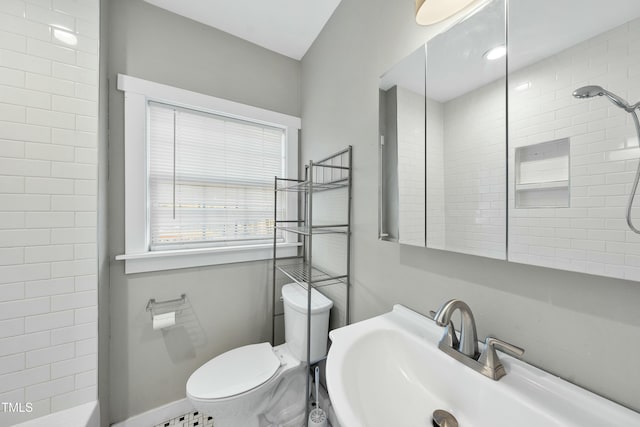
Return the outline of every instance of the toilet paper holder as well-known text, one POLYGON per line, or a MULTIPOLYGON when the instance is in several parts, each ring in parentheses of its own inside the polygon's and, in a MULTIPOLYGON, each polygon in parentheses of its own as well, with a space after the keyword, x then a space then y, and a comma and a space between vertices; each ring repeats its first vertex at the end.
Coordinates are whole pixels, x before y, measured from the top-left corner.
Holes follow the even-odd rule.
POLYGON ((153 298, 149 300, 146 306, 146 311, 151 312, 152 318, 160 308, 163 311, 180 311, 175 309, 186 303, 186 294, 183 293, 180 298, 171 300, 163 301, 157 301, 153 298))

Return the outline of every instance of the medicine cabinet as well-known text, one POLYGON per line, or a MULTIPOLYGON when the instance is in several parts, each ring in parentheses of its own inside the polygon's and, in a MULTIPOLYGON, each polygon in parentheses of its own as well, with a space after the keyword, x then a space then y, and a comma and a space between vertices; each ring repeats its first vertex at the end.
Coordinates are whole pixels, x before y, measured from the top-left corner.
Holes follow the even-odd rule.
MULTIPOLYGON (((633 116, 602 91, 575 90, 596 85, 631 105, 640 101, 640 2, 633 0, 563 0, 492 0, 479 3, 475 9, 428 40, 426 44, 385 73, 380 84, 380 237, 384 240, 541 266, 640 281, 640 236, 629 229, 626 219, 626 208, 640 156, 633 116), (404 138, 406 121, 412 122, 411 138, 404 138), (413 85, 405 83, 399 76, 413 76, 413 85), (402 97, 408 90, 415 99, 411 103, 402 97), (424 131, 415 128, 423 114, 424 131), (424 148, 416 143, 423 137, 424 148)), ((640 223, 640 214, 635 207, 631 212, 631 220, 640 223)))

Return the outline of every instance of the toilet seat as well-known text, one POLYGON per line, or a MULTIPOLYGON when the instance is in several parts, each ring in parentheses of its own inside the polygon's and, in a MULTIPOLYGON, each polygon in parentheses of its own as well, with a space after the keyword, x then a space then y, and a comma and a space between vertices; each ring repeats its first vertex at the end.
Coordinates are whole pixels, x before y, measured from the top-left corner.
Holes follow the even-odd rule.
POLYGON ((187 383, 187 394, 192 398, 200 400, 208 400, 228 398, 246 392, 263 384, 275 375, 280 365, 280 360, 274 353, 272 346, 268 342, 259 344, 249 345, 233 349, 214 358, 202 366, 192 374, 187 383))

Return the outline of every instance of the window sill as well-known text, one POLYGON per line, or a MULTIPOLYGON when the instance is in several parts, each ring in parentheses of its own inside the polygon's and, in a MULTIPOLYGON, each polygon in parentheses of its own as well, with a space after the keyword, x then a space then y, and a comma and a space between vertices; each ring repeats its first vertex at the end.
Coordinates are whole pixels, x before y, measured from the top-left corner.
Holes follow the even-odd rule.
MULTIPOLYGON (((148 272, 225 264, 263 260, 267 260, 273 258, 273 244, 264 244, 263 245, 205 248, 145 252, 141 253, 117 255, 114 260, 125 262, 125 274, 148 272)), ((285 257, 296 256, 301 243, 277 243, 278 257, 285 257)))

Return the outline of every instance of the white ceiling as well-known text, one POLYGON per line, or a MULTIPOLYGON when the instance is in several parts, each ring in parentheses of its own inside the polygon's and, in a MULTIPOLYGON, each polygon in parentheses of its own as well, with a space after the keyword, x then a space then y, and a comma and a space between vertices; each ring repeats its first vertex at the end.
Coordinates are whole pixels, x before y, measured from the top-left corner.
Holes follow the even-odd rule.
POLYGON ((302 58, 342 0, 145 0, 146 2, 226 32, 276 52, 298 60, 302 58))

